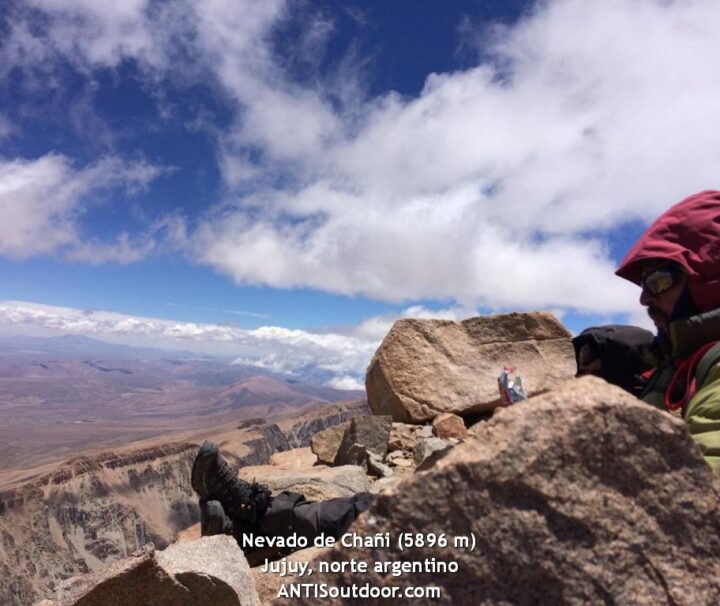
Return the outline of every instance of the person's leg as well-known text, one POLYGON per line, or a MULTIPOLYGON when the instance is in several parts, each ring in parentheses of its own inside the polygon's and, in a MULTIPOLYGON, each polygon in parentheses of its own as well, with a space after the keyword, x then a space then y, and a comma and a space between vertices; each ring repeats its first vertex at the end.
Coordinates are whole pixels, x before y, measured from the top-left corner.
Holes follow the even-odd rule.
POLYGON ((374 500, 374 496, 366 492, 356 494, 351 497, 335 498, 317 502, 303 501, 294 506, 292 519, 293 531, 300 536, 304 536, 310 540, 321 534, 338 538, 344 534, 360 513, 368 508, 374 500))
POLYGON ((321 534, 338 538, 343 534, 361 512, 367 509, 374 500, 374 495, 364 492, 349 497, 337 498, 314 502, 307 501, 303 495, 286 491, 272 497, 266 487, 256 484, 250 484, 238 479, 220 453, 216 445, 206 441, 201 448, 194 463, 191 479, 193 488, 201 499, 201 527, 210 532, 231 532, 242 545, 242 534, 289 537, 294 533, 311 541, 321 534), (203 514, 206 518, 204 525, 202 521, 203 514))

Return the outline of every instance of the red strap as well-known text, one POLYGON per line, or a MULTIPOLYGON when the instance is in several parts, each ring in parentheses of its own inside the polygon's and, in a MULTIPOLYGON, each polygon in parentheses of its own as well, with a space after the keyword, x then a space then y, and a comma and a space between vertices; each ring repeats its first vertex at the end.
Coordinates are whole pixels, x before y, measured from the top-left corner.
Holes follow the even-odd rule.
POLYGON ((695 372, 698 364, 703 355, 718 342, 714 341, 705 345, 699 349, 689 358, 683 361, 679 364, 665 393, 665 406, 669 411, 674 412, 680 409, 683 416, 689 402, 695 394, 696 390, 695 372), (685 381, 685 392, 680 400, 672 401, 672 394, 678 382, 684 375, 685 381))

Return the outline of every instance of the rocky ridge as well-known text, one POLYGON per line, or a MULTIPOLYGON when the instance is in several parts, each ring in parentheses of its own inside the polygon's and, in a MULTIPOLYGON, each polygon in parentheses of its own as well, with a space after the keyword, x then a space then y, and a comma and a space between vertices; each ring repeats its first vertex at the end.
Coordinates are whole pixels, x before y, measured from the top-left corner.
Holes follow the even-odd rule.
POLYGON ((355 416, 369 414, 370 410, 366 398, 345 402, 335 403, 322 408, 310 410, 297 417, 279 424, 286 435, 291 448, 300 448, 310 446, 311 440, 314 435, 328 428, 347 422, 355 416))

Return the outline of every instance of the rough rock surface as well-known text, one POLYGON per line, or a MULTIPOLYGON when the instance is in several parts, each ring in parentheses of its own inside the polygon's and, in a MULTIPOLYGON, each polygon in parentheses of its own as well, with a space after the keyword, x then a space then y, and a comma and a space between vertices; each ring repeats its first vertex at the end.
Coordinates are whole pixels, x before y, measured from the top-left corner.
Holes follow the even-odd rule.
POLYGON ((374 494, 387 493, 393 490, 405 480, 413 475, 415 471, 414 466, 411 468, 399 467, 394 469, 393 475, 381 478, 374 482, 370 488, 370 492, 374 494))
POLYGON ((305 447, 282 452, 277 452, 270 456, 269 461, 270 465, 286 469, 304 469, 313 466, 318 461, 316 456, 309 447, 305 447))
POLYGON ((417 442, 413 451, 414 462, 418 466, 425 464, 426 467, 431 464, 430 458, 433 463, 450 451, 453 446, 452 442, 437 437, 423 438, 417 442))
POLYGON ((268 485, 271 491, 275 493, 287 490, 301 493, 309 500, 318 500, 331 498, 352 496, 356 493, 368 490, 369 481, 363 468, 349 465, 337 467, 314 466, 308 469, 285 469, 268 465, 241 468, 239 477, 247 481, 255 480, 260 483, 268 485))
POLYGON ((318 463, 328 465, 334 464, 339 449, 344 435, 350 424, 348 421, 321 431, 311 437, 311 446, 312 452, 318 457, 318 463))
POLYGON ((496 380, 505 365, 514 367, 522 378, 529 395, 538 394, 552 388, 575 374, 575 359, 570 334, 552 314, 545 312, 533 312, 474 317, 460 322, 437 320, 405 319, 396 322, 376 352, 368 368, 366 383, 369 405, 375 415, 391 415, 396 422, 423 422, 431 420, 442 412, 452 412, 464 416, 491 410, 501 404, 496 380))
POLYGON ((368 416, 359 416, 352 419, 349 426, 345 432, 334 462, 335 465, 360 464, 364 463, 363 452, 372 453, 383 459, 388 451, 388 443, 392 422, 390 416, 368 416))
POLYGON ((433 431, 434 435, 443 439, 453 438, 460 439, 465 439, 468 434, 467 428, 462 418, 452 413, 442 413, 435 418, 432 423, 433 431))
POLYGON ((123 606, 132 605, 175 606, 259 606, 260 602, 256 591, 254 578, 242 552, 233 538, 226 536, 216 536, 174 545, 162 552, 155 552, 151 549, 139 554, 120 560, 102 571, 69 580, 58 588, 57 599, 43 601, 48 606, 123 606))
POLYGON ((273 453, 290 450, 290 446, 287 438, 277 424, 265 424, 251 428, 259 434, 257 438, 248 440, 246 444, 249 449, 249 454, 238 459, 237 463, 240 465, 254 465, 263 464, 267 462, 273 453))
POLYGON ((368 474, 377 478, 389 477, 393 475, 394 471, 389 465, 385 464, 379 456, 369 452, 366 459, 368 474))
MULTIPOLYGON (((312 582, 346 586, 355 583, 380 586, 440 586, 442 596, 432 603, 475 606, 555 604, 609 604, 633 606, 715 606, 720 592, 720 481, 705 462, 682 421, 642 403, 626 393, 595 378, 583 378, 542 396, 498 411, 489 422, 479 424, 469 438, 427 472, 413 477, 390 496, 380 495, 371 509, 357 520, 351 530, 366 536, 389 531, 393 537, 401 532, 444 533, 448 537, 474 536, 475 548, 407 548, 401 553, 394 547, 332 549, 327 558, 336 561, 360 560, 457 561, 457 573, 417 572, 398 576, 349 572, 315 576, 312 582)), ((311 604, 312 600, 278 600, 276 604, 311 604)), ((341 598, 327 603, 354 603, 341 598)), ((364 604, 387 603, 367 599, 364 604)))
POLYGON ((432 427, 428 425, 422 425, 393 422, 388 442, 388 451, 392 453, 396 451, 403 450, 411 452, 419 439, 423 437, 432 437, 432 427))
POLYGON ((414 468, 416 464, 411 454, 406 451, 398 450, 388 454, 386 458, 387 463, 395 467, 408 468, 414 468))
MULTIPOLYGON (((254 606, 259 603, 252 572, 239 546, 233 537, 223 535, 219 536, 204 537, 197 541, 174 544, 166 549, 155 554, 158 562, 169 574, 192 591, 203 586, 204 581, 203 577, 220 580, 230 588, 243 606, 254 606)), ((221 602, 208 600, 208 604, 214 605, 221 602)), ((193 603, 202 603, 199 600, 193 603)))

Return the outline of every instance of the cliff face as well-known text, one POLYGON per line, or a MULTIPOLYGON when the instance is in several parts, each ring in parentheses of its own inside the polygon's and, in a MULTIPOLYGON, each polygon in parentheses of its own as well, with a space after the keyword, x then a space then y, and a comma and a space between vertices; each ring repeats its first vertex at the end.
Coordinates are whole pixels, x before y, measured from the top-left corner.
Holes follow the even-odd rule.
POLYGON ((259 434, 259 437, 250 440, 245 444, 250 448, 250 453, 238 459, 238 465, 245 466, 265 464, 273 453, 286 451, 290 449, 287 437, 276 424, 262 424, 253 429, 259 434))
POLYGON ((339 403, 324 407, 321 411, 311 411, 294 420, 293 424, 285 430, 290 448, 300 448, 309 446, 312 436, 323 430, 347 421, 356 416, 369 414, 370 410, 366 398, 339 403))
POLYGON ((160 548, 168 545, 178 531, 197 521, 198 515, 195 498, 190 487, 190 471, 197 445, 186 443, 177 443, 129 452, 121 456, 110 453, 91 458, 81 457, 70 461, 55 472, 15 489, 0 493, 0 604, 27 604, 44 595, 59 581, 78 573, 97 569, 134 551, 150 541, 160 548))
MULTIPOLYGON (((100 569, 152 542, 160 550, 173 541, 178 532, 198 522, 199 516, 196 498, 190 484, 191 469, 198 445, 205 436, 192 436, 189 442, 166 443, 146 448, 78 457, 67 462, 55 471, 21 486, 0 492, 0 604, 16 606, 30 604, 42 597, 48 597, 58 582, 74 575, 100 569)), ((273 453, 288 450, 295 443, 309 443, 310 436, 322 429, 343 421, 366 410, 366 405, 362 401, 317 408, 300 416, 273 423, 258 418, 208 433, 209 438, 217 442, 233 468, 265 464, 273 453)))

